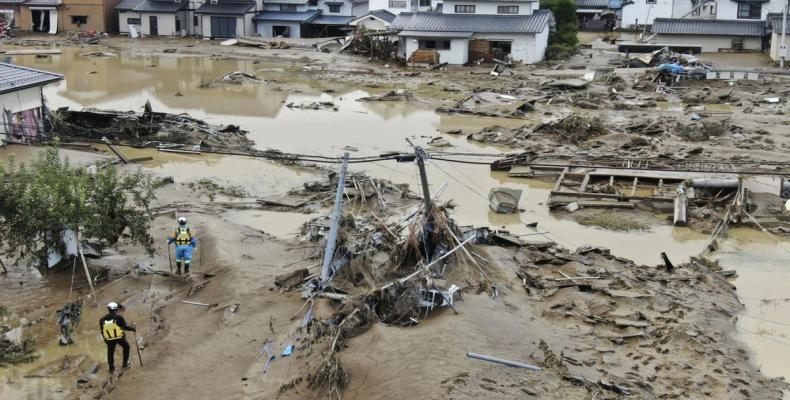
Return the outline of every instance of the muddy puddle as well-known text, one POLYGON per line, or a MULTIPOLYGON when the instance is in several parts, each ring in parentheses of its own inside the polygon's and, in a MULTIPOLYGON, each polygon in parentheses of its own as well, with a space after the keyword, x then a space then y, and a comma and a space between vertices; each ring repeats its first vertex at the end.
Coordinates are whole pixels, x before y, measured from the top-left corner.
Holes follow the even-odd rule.
MULTIPOLYGON (((316 81, 286 65, 257 64, 247 60, 218 60, 205 57, 159 57, 127 56, 120 52, 116 58, 82 58, 79 50, 65 48, 63 54, 47 58, 15 57, 15 63, 64 73, 67 79, 44 90, 51 107, 92 107, 134 111, 150 100, 155 110, 176 113, 184 112, 215 124, 236 124, 248 130, 257 147, 312 154, 339 155, 346 146, 353 146, 352 156, 408 149, 405 137, 425 146, 431 138, 442 134, 453 147, 431 150, 498 154, 501 149, 468 142, 465 137, 439 133, 458 128, 470 131, 493 124, 519 126, 525 121, 461 117, 438 114, 420 102, 402 103, 368 103, 355 100, 372 92, 316 81), (200 87, 232 70, 256 74, 267 82, 259 85, 200 87), (338 110, 291 110, 285 104, 307 101, 332 101, 338 110)), ((648 265, 660 264, 659 253, 665 251, 676 264, 702 251, 708 236, 667 224, 655 225, 645 231, 617 232, 583 225, 549 214, 545 202, 553 185, 542 181, 511 178, 503 173, 492 173, 486 165, 459 164, 433 160, 427 166, 433 192, 448 182, 440 201, 452 200, 457 204, 456 215, 461 224, 501 227, 530 240, 551 239, 571 249, 584 244, 607 246, 615 254, 648 265), (499 186, 523 190, 521 215, 502 215, 489 212, 487 194, 491 188, 499 186), (538 234, 524 224, 536 221, 538 234)), ((717 255, 725 269, 738 269, 739 276, 734 282, 748 309, 738 324, 741 336, 755 352, 757 362, 768 376, 790 376, 790 366, 784 361, 790 358, 790 303, 786 264, 790 243, 777 244, 774 240, 753 230, 732 230, 717 255)), ((205 178, 217 179, 224 183, 244 186, 253 197, 281 193, 315 178, 315 174, 257 159, 208 155, 180 155, 124 148, 129 157, 153 156, 140 166, 160 176, 173 176, 178 183, 205 178)), ((292 237, 311 215, 253 210, 240 210, 226 213, 226 220, 259 229, 278 237, 292 237)), ((50 398, 57 398, 58 380, 30 380, 23 389, 4 377, 41 366, 42 360, 25 367, 0 369, 0 398, 38 398, 33 391, 49 389, 50 398)), ((352 166, 352 170, 364 169, 369 175, 411 185, 416 192, 419 179, 414 163, 384 162, 352 166)), ((20 160, 30 159, 33 151, 18 145, 0 151, 0 160, 6 161, 12 153, 20 160)), ((103 155, 65 150, 74 161, 89 162, 103 155)), ((97 336, 90 353, 101 359, 102 345, 97 336)), ((94 336, 92 323, 87 323, 85 337, 94 336)), ((1 292, 6 292, 11 280, 3 278, 1 292)), ((191 194, 185 189, 174 195, 188 198, 191 194)), ((676 105, 659 104, 660 111, 676 105)), ((488 161, 492 158, 477 158, 475 162, 488 161)), ((58 351, 49 350, 53 360, 58 351)))

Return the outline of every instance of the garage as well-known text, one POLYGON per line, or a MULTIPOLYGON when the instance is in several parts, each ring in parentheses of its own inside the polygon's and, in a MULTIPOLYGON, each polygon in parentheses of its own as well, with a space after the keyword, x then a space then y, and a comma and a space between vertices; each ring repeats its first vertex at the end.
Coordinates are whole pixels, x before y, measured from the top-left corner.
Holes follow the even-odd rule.
POLYGON ((218 38, 231 38, 236 37, 236 17, 225 17, 211 16, 211 37, 218 38))

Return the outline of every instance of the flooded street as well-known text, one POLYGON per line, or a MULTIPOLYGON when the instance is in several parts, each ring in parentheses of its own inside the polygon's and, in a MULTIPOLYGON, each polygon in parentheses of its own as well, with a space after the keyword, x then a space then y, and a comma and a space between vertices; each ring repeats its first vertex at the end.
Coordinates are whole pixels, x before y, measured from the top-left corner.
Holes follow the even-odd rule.
MULTIPOLYGON (((298 67, 282 64, 188 56, 133 56, 117 51, 118 57, 91 58, 80 56, 82 49, 63 48, 63 54, 46 57, 14 56, 15 64, 64 73, 66 79, 43 89, 50 107, 92 108, 139 111, 148 100, 155 111, 187 114, 214 124, 235 124, 248 131, 257 148, 324 156, 340 156, 347 146, 353 147, 351 156, 376 155, 386 151, 409 151, 406 137, 430 151, 469 152, 496 155, 504 150, 465 140, 465 136, 443 133, 455 129, 470 131, 492 125, 519 127, 524 121, 445 115, 417 102, 361 102, 356 99, 383 91, 378 88, 350 88, 336 83, 316 81, 298 67), (265 81, 258 86, 205 85, 234 70, 254 74, 265 81), (285 104, 307 101, 332 101, 338 111, 289 109, 285 104), (438 135, 448 140, 452 147, 432 148, 427 143, 438 135)), ((458 224, 503 228, 536 240, 547 237, 570 249, 587 244, 606 247, 614 254, 648 266, 662 263, 659 254, 664 251, 676 265, 703 251, 709 236, 669 223, 654 225, 644 231, 619 232, 585 225, 550 214, 546 205, 553 183, 510 177, 506 173, 490 171, 487 165, 430 160, 427 172, 432 191, 448 184, 438 201, 452 200, 456 205, 455 214, 458 224), (523 190, 520 214, 505 215, 492 213, 488 206, 487 192, 496 186, 523 190), (536 222, 538 234, 524 224, 536 222)), ((736 269, 739 277, 733 281, 747 310, 738 319, 739 335, 755 353, 754 361, 768 377, 790 376, 790 273, 786 267, 790 254, 790 241, 777 242, 773 236, 748 229, 732 229, 715 254, 725 269, 736 269)), ((179 184, 209 177, 223 184, 243 187, 252 198, 284 193, 318 177, 314 173, 255 158, 212 155, 184 155, 121 147, 128 158, 150 156, 155 159, 141 163, 143 169, 159 177, 170 176, 179 184)), ((35 385, 18 386, 23 376, 74 351, 91 354, 93 361, 102 361, 104 348, 94 329, 101 307, 84 315, 78 338, 78 349, 60 347, 52 341, 39 344, 37 349, 45 356, 28 366, 0 369, 0 399, 42 398, 58 400, 61 382, 55 377, 37 377, 35 385)), ((229 222, 261 230, 279 238, 293 238, 301 224, 318 215, 255 210, 237 210, 221 215, 229 222)), ((0 304, 26 299, 32 301, 30 308, 63 303, 62 296, 36 302, 46 286, 67 294, 68 282, 49 282, 47 277, 22 277, 0 276, 0 304)), ((419 177, 414 163, 383 162, 351 165, 351 171, 364 171, 371 176, 409 185, 412 190, 419 193, 419 177)), ((13 158, 19 163, 31 160, 37 148, 10 146, 0 150, 0 162, 13 158)), ((64 150, 72 161, 86 164, 111 154, 64 150)), ((34 329, 34 333, 56 328, 48 320, 34 329)), ((469 157, 469 162, 490 162, 494 157, 469 157)), ((665 110, 677 105, 659 103, 658 109, 665 110)), ((191 194, 184 188, 182 200, 188 201, 191 194)))

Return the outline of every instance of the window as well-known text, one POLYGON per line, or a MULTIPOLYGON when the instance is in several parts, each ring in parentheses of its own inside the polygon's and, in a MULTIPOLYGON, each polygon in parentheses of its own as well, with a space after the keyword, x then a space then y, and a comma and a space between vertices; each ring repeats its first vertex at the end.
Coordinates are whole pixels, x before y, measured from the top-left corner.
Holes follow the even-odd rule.
POLYGON ((309 6, 317 6, 318 2, 318 0, 309 0, 308 3, 309 6))
POLYGON ((497 13, 500 14, 518 14, 519 12, 519 6, 498 6, 497 9, 497 13))
POLYGON ((293 12, 297 11, 297 6, 294 4, 280 4, 279 7, 280 11, 289 12, 293 12))
POLYGON ((198 25, 199 27, 199 17, 198 15, 194 15, 193 18, 193 26, 197 27, 198 25))
POLYGON ((422 49, 450 50, 450 40, 420 40, 418 43, 418 48, 422 49))
POLYGON ((141 25, 141 18, 127 18, 127 25, 141 25))
POLYGON ((430 7, 431 5, 431 0, 419 0, 419 6, 422 7, 430 7))
POLYGON ((455 13, 475 13, 475 5, 455 5, 455 13))
POLYGON ((406 0, 389 0, 389 8, 397 9, 395 8, 403 9, 407 8, 407 4, 408 4, 406 0))
POLYGON ((287 38, 291 36, 290 26, 273 26, 272 28, 274 37, 282 37, 287 38))
POLYGON ((71 23, 77 25, 87 24, 88 18, 88 16, 78 16, 72 15, 71 18, 71 23))
POLYGON ((762 4, 754 2, 738 2, 738 19, 761 19, 761 10, 762 4))
POLYGON ((175 24, 175 28, 176 32, 180 32, 181 30, 181 20, 177 19, 176 18, 175 24))
POLYGON ((657 0, 646 0, 646 4, 657 4, 657 0))
POLYGON ((335 4, 329 4, 328 7, 330 13, 339 13, 341 9, 341 5, 335 4))

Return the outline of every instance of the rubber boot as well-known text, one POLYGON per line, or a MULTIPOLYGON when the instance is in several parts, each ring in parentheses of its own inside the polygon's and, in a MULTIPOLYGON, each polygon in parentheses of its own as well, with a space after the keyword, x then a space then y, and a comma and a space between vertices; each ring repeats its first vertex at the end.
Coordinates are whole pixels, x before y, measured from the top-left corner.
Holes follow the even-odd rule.
POLYGON ((187 275, 190 273, 190 263, 185 263, 184 266, 185 264, 184 270, 184 274, 187 275))
POLYGON ((176 275, 181 275, 181 264, 182 263, 178 262, 177 261, 176 266, 177 264, 176 275))

